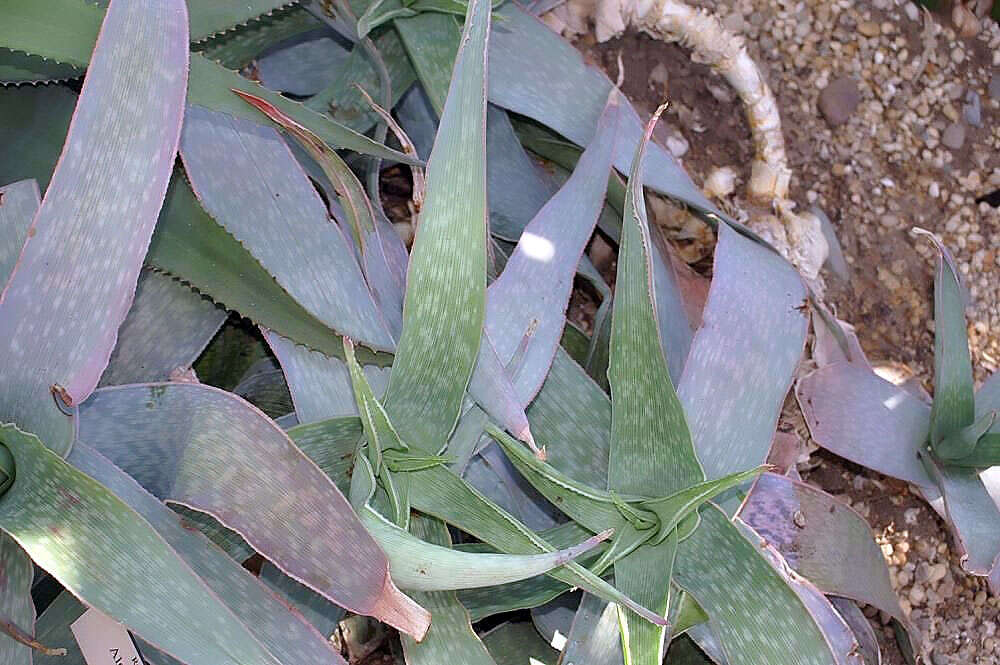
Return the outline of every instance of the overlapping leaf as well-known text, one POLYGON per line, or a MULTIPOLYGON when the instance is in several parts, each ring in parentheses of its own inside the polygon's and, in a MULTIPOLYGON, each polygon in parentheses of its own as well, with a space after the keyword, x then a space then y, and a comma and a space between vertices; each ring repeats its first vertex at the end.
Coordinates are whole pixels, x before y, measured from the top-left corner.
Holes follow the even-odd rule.
POLYGON ((285 571, 333 601, 356 612, 374 615, 418 637, 426 630, 427 615, 393 586, 384 555, 356 518, 345 498, 322 472, 265 416, 231 394, 202 385, 173 383, 102 389, 80 409, 79 437, 120 466, 155 496, 209 513, 247 539, 249 543, 285 571), (331 575, 334 562, 343 573, 331 575))
POLYGON ((33 180, 21 180, 0 188, 0 228, 3 234, 0 244, 0 281, 6 284, 13 272, 25 243, 29 236, 29 230, 40 203, 40 198, 37 182, 33 180))
POLYGON ((52 400, 53 385, 63 401, 78 404, 95 388, 114 346, 118 326, 126 316, 141 265, 166 190, 179 137, 187 60, 187 16, 182 2, 138 2, 109 11, 70 128, 60 161, 32 224, 32 238, 21 255, 17 269, 5 288, 0 305, 0 359, 8 369, 0 393, 0 410, 6 418, 35 433, 56 450, 65 451, 71 441, 70 422, 52 400))

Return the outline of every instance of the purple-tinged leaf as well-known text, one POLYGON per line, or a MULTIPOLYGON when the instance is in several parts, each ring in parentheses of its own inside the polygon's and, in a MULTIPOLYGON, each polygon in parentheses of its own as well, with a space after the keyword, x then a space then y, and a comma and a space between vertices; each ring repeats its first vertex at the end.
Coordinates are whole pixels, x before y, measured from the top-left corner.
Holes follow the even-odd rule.
POLYGON ((256 642, 252 635, 147 521, 100 483, 67 463, 33 436, 22 432, 13 425, 0 426, 0 437, 15 459, 16 480, 0 502, 0 526, 44 569, 72 593, 190 665, 276 665, 277 661, 256 642))
POLYGON ((188 106, 181 143, 181 154, 193 189, 207 211, 248 249, 288 292, 326 325, 376 350, 392 350, 393 342, 348 242, 337 225, 331 222, 322 200, 275 129, 199 107, 188 106))
POLYGON ((921 459, 944 499, 944 514, 956 540, 963 569, 972 574, 986 576, 992 572, 1000 559, 1000 509, 991 497, 977 471, 953 467, 938 463, 932 456, 924 452, 921 459))
POLYGON ((510 370, 498 355, 488 329, 484 328, 475 366, 469 381, 468 393, 486 413, 513 434, 535 449, 535 444, 530 432, 530 428, 524 408, 525 402, 521 400, 513 383, 510 370))
POLYGON ((258 644, 274 656, 275 661, 289 665, 297 663, 325 663, 337 665, 344 662, 323 636, 306 623, 301 616, 293 612, 257 579, 192 526, 139 485, 136 481, 84 442, 78 440, 66 461, 99 482, 140 515, 202 579, 232 613, 233 617, 247 628, 249 637, 242 638, 258 644))
MULTIPOLYGON (((24 636, 35 636, 35 608, 32 601, 31 590, 34 571, 32 561, 21 547, 5 533, 0 533, 0 616, 5 621, 10 621, 24 636)), ((6 634, 0 634, 0 661, 6 665, 32 665, 32 648, 15 640, 6 634)), ((50 648, 61 648, 62 644, 52 644, 37 640, 41 644, 50 648)))
MULTIPOLYGON (((262 329, 265 338, 280 363, 285 376, 299 422, 304 424, 358 414, 347 366, 343 360, 308 349, 270 330, 262 329)), ((381 397, 389 381, 389 369, 366 364, 365 373, 377 396, 381 397)))
POLYGON ((822 367, 838 362, 850 362, 871 369, 871 366, 861 347, 853 326, 817 308, 812 315, 814 335, 812 355, 818 367, 822 367), (840 332, 835 331, 831 326, 839 326, 840 332), (846 353, 841 343, 846 342, 846 353))
MULTIPOLYGON (((613 85, 607 77, 594 68, 588 67, 575 47, 556 35, 538 19, 511 3, 497 10, 499 28, 491 35, 489 93, 491 103, 539 121, 580 146, 587 146, 595 135, 599 117, 613 85)), ((643 184, 721 219, 726 219, 694 184, 672 155, 659 145, 652 142, 643 172, 643 184)), ((626 174, 643 131, 643 123, 629 102, 623 101, 624 116, 615 155, 615 167, 626 174)))
POLYGON ((805 607, 801 599, 765 557, 758 542, 748 540, 741 529, 715 507, 708 506, 700 510, 701 522, 692 535, 680 543, 674 569, 674 581, 692 596, 710 617, 709 626, 718 637, 730 665, 770 665, 795 661, 796 665, 833 665, 836 661, 821 630, 813 621, 803 620, 805 607))
POLYGON ((761 554, 794 592, 805 606, 807 611, 826 640, 838 665, 864 665, 859 653, 859 646, 850 628, 825 596, 810 581, 794 572, 773 545, 737 518, 734 523, 743 530, 744 536, 751 542, 756 544, 761 554))
POLYGON ((700 328, 695 335, 678 389, 697 452, 709 480, 762 464, 766 460, 781 409, 803 350, 808 326, 808 319, 804 311, 805 289, 795 269, 774 252, 722 224, 715 254, 714 275, 700 328))
POLYGON ((430 620, 425 611, 396 589, 389 576, 387 560, 331 480, 265 415, 230 393, 198 384, 166 383, 101 389, 79 410, 79 438, 97 449, 159 498, 208 513, 241 536, 286 573, 340 605, 357 613, 372 615, 420 638, 430 620))
POLYGON ((53 386, 59 386, 60 399, 74 405, 84 400, 96 386, 114 347, 118 328, 130 306, 137 278, 167 187, 178 142, 187 77, 187 13, 182 0, 117 1, 108 9, 59 162, 28 234, 33 234, 4 290, 0 304, 0 362, 5 368, 5 379, 0 389, 0 414, 34 433, 55 450, 65 452, 72 441, 71 422, 53 401, 53 386))
POLYGON ((813 439, 821 446, 840 456, 884 474, 910 482, 924 489, 933 488, 934 484, 916 455, 927 438, 930 419, 930 408, 906 390, 881 379, 865 366, 840 362, 820 368, 800 380, 796 389, 796 396, 813 439))
POLYGON ((269 562, 265 561, 261 568, 259 579, 287 603, 291 605, 322 635, 326 638, 332 636, 338 625, 345 615, 345 610, 331 603, 321 596, 284 574, 275 566, 269 562))
POLYGON ((290 45, 265 54, 256 61, 260 83, 269 89, 293 94, 299 97, 310 96, 319 92, 336 80, 350 56, 350 50, 336 40, 322 33, 312 35, 316 38, 300 40, 290 45))
POLYGON ((118 341, 100 381, 101 386, 168 380, 174 370, 190 368, 226 319, 227 312, 182 283, 168 276, 145 269, 140 275, 132 307, 118 331, 118 341))
POLYGON ((854 601, 847 599, 833 596, 828 599, 853 632, 858 644, 865 665, 882 665, 880 648, 871 623, 854 601))
POLYGON ((502 273, 488 288, 485 326, 501 362, 506 366, 517 355, 514 384, 521 404, 526 405, 532 401, 546 377, 561 336, 577 266, 593 230, 603 205, 622 103, 616 91, 610 97, 592 145, 583 153, 572 176, 538 212, 524 230, 502 273), (526 349, 520 350, 526 334, 530 335, 526 349))
MULTIPOLYGON (((908 629, 912 627, 900 608, 899 601, 892 587, 885 561, 866 521, 849 507, 823 491, 801 482, 780 475, 765 473, 758 478, 738 515, 781 553, 792 568, 818 587, 823 593, 845 597, 874 606, 895 618, 908 629)), ((911 630, 911 635, 915 637, 920 634, 911 630)))
POLYGON ((0 188, 0 233, 2 237, 0 244, 0 283, 6 284, 12 274, 29 235, 29 230, 40 203, 39 189, 36 180, 22 180, 0 188))

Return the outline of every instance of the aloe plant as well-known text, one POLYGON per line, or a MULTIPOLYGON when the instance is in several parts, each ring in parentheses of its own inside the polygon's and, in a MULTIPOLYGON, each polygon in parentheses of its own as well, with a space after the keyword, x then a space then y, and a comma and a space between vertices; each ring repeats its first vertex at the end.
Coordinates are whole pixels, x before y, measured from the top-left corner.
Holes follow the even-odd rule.
MULTIPOLYGON (((407 662, 500 663, 519 654, 508 636, 535 626, 507 626, 481 638, 471 622, 506 610, 532 608, 535 625, 547 631, 567 590, 583 589, 564 658, 658 663, 682 632, 719 663, 851 663, 865 641, 850 609, 825 594, 876 605, 906 625, 864 521, 828 496, 766 469, 780 409, 806 340, 805 286, 791 265, 709 202, 607 79, 523 9, 487 3, 245 3, 112 1, 107 9, 79 0, 14 0, 0 29, 0 75, 15 87, 0 89, 0 138, 13 149, 0 154, 1 269, 10 275, 0 301, 6 369, 0 393, 0 467, 7 476, 0 512, 9 577, 1 598, 14 635, 73 648, 65 626, 84 610, 74 596, 128 626, 151 662, 341 662, 326 639, 346 608, 398 627, 407 662), (690 296, 664 242, 646 220, 643 185, 685 204, 719 229, 713 280, 706 303, 690 296), (415 239, 409 252, 390 222, 378 194, 381 159, 413 170, 415 239), (576 274, 592 282, 605 299, 592 337, 576 330, 586 369, 566 351, 566 313, 576 274), (35 622, 27 598, 29 557, 67 589, 35 622), (615 294, 583 254, 596 228, 620 245, 615 294), (851 575, 800 544, 832 536, 866 574, 851 575), (571 154, 561 178, 542 171, 525 146, 571 154), (256 551, 266 560, 258 578, 239 565, 256 551), (222 388, 199 383, 190 366, 200 366, 222 388), (59 81, 85 76, 79 97, 59 81), (229 311, 261 333, 223 323, 229 311), (390 127, 402 149, 386 147, 390 127), (575 104, 555 103, 562 88, 575 104)), ((0 638, 11 658, 28 661, 31 647, 0 638)))
POLYGON ((819 444, 839 455, 880 472, 910 482, 945 519, 954 534, 964 569, 975 575, 988 576, 992 587, 998 583, 997 559, 1000 554, 1000 510, 993 499, 996 479, 993 469, 999 462, 1000 427, 996 426, 996 412, 1000 404, 1000 381, 995 373, 976 391, 974 386, 965 315, 967 297, 958 268, 948 249, 932 235, 918 229, 918 233, 931 239, 938 253, 934 292, 934 396, 931 400, 919 385, 890 383, 875 373, 850 329, 830 317, 817 322, 817 343, 825 348, 817 356, 819 368, 801 380, 796 393, 813 436, 819 444))

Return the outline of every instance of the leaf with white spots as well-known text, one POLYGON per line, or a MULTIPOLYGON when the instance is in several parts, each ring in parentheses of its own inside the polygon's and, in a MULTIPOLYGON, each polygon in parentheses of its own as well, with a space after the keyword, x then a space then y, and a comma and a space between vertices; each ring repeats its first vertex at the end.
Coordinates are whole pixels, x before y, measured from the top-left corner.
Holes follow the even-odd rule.
POLYGON ((129 308, 140 269, 170 177, 180 131, 187 70, 187 15, 182 0, 115 1, 108 11, 58 164, 30 229, 31 238, 0 298, 0 363, 7 369, 0 390, 0 415, 39 435, 52 449, 65 452, 71 442, 71 423, 53 399, 79 404, 95 388, 115 344, 117 330, 129 308), (53 386, 59 386, 60 397, 53 398, 53 386))
POLYGON ((189 368, 201 353, 226 319, 226 311, 175 279, 149 270, 145 270, 140 274, 132 307, 118 331, 118 340, 108 365, 101 378, 100 386, 168 380, 174 370, 189 368))
POLYGON ((727 225, 721 225, 715 256, 714 274, 700 328, 695 335, 678 389, 698 455, 709 479, 715 478, 764 463, 771 446, 779 415, 803 351, 808 328, 805 288, 796 270, 776 253, 741 235, 727 225))
MULTIPOLYGON (((4 7, 4 21, 0 26, 0 46, 83 68, 88 66, 104 10, 96 5, 78 0, 8 0, 4 7)), ((259 117, 230 91, 235 88, 263 97, 314 131, 325 141, 338 147, 410 163, 411 159, 360 134, 275 92, 268 90, 198 53, 190 55, 190 75, 188 83, 188 103, 235 115, 259 123, 259 117)), ((151 19, 145 27, 152 30, 159 24, 151 19)), ((216 26, 206 25, 209 30, 216 26)))
POLYGON ((702 509, 700 525, 691 536, 680 543, 674 569, 674 581, 694 598, 710 617, 709 624, 719 637, 730 665, 770 665, 787 662, 791 658, 800 665, 834 665, 836 661, 821 631, 809 617, 802 601, 759 551, 719 509, 710 506, 702 509))
MULTIPOLYGON (((343 661, 326 639, 277 598, 257 579, 226 553, 212 543, 183 517, 176 514, 124 472, 84 442, 77 441, 66 462, 100 483, 142 517, 187 565, 199 575, 209 593, 213 593, 221 603, 218 612, 244 627, 242 639, 273 656, 273 662, 289 664, 307 662, 343 665, 343 661)), ((142 634, 146 639, 163 646, 149 635, 142 634)), ((188 597, 179 596, 184 604, 191 601, 188 597)), ((197 614, 191 620, 199 620, 197 614)))
POLYGON ((411 254, 404 301, 403 326, 385 399, 385 410, 403 438, 412 446, 434 453, 444 445, 456 424, 481 343, 485 308, 487 219, 485 150, 487 39, 490 23, 490 7, 486 0, 470 2, 462 40, 436 138, 427 166, 426 193, 411 254))
POLYGON ((253 639, 252 635, 146 520, 101 484, 61 459, 32 435, 26 434, 10 424, 0 426, 0 439, 13 456, 16 469, 15 483, 0 499, 0 526, 44 569, 72 593, 190 665, 274 665, 278 662, 253 639))
POLYGON ((377 350, 391 350, 393 342, 349 244, 337 225, 332 224, 322 200, 276 130, 192 105, 187 110, 181 144, 181 156, 195 192, 208 212, 227 230, 241 242, 297 301, 331 328, 377 350))
POLYGON ((486 328, 502 364, 507 365, 517 356, 516 366, 512 367, 517 395, 523 405, 530 404, 545 379, 561 337, 577 267, 602 207, 615 144, 622 102, 617 92, 612 94, 601 117, 596 136, 581 158, 572 176, 544 205, 525 228, 503 271, 487 290, 486 328), (527 347, 521 348, 527 334, 527 347))
POLYGON ((78 436, 127 472, 157 497, 208 513, 245 538, 256 549, 286 572, 336 603, 358 613, 372 615, 420 637, 429 619, 423 610, 395 588, 389 575, 387 560, 330 479, 266 416, 230 393, 199 384, 171 383, 106 388, 96 392, 80 410, 78 436))
POLYGON ((33 180, 22 180, 0 188, 0 243, 0 283, 6 284, 13 272, 29 234, 29 230, 40 203, 40 197, 37 182, 33 180))

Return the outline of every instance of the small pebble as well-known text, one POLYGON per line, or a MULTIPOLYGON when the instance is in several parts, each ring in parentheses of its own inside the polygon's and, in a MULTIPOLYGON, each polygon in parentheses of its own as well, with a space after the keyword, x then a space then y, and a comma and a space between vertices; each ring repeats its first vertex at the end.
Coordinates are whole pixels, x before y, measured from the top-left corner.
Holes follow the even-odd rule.
POLYGON ((954 150, 960 149, 965 142, 966 132, 964 124, 958 122, 954 122, 945 129, 942 135, 941 140, 942 144, 954 150))
POLYGON ((996 100, 1000 100, 1000 74, 994 74, 990 80, 988 87, 988 92, 991 99, 996 100))
POLYGON ((853 77, 845 76, 833 80, 820 94, 818 102, 819 110, 830 125, 835 127, 845 123, 850 117, 861 101, 860 92, 856 81, 853 77))

